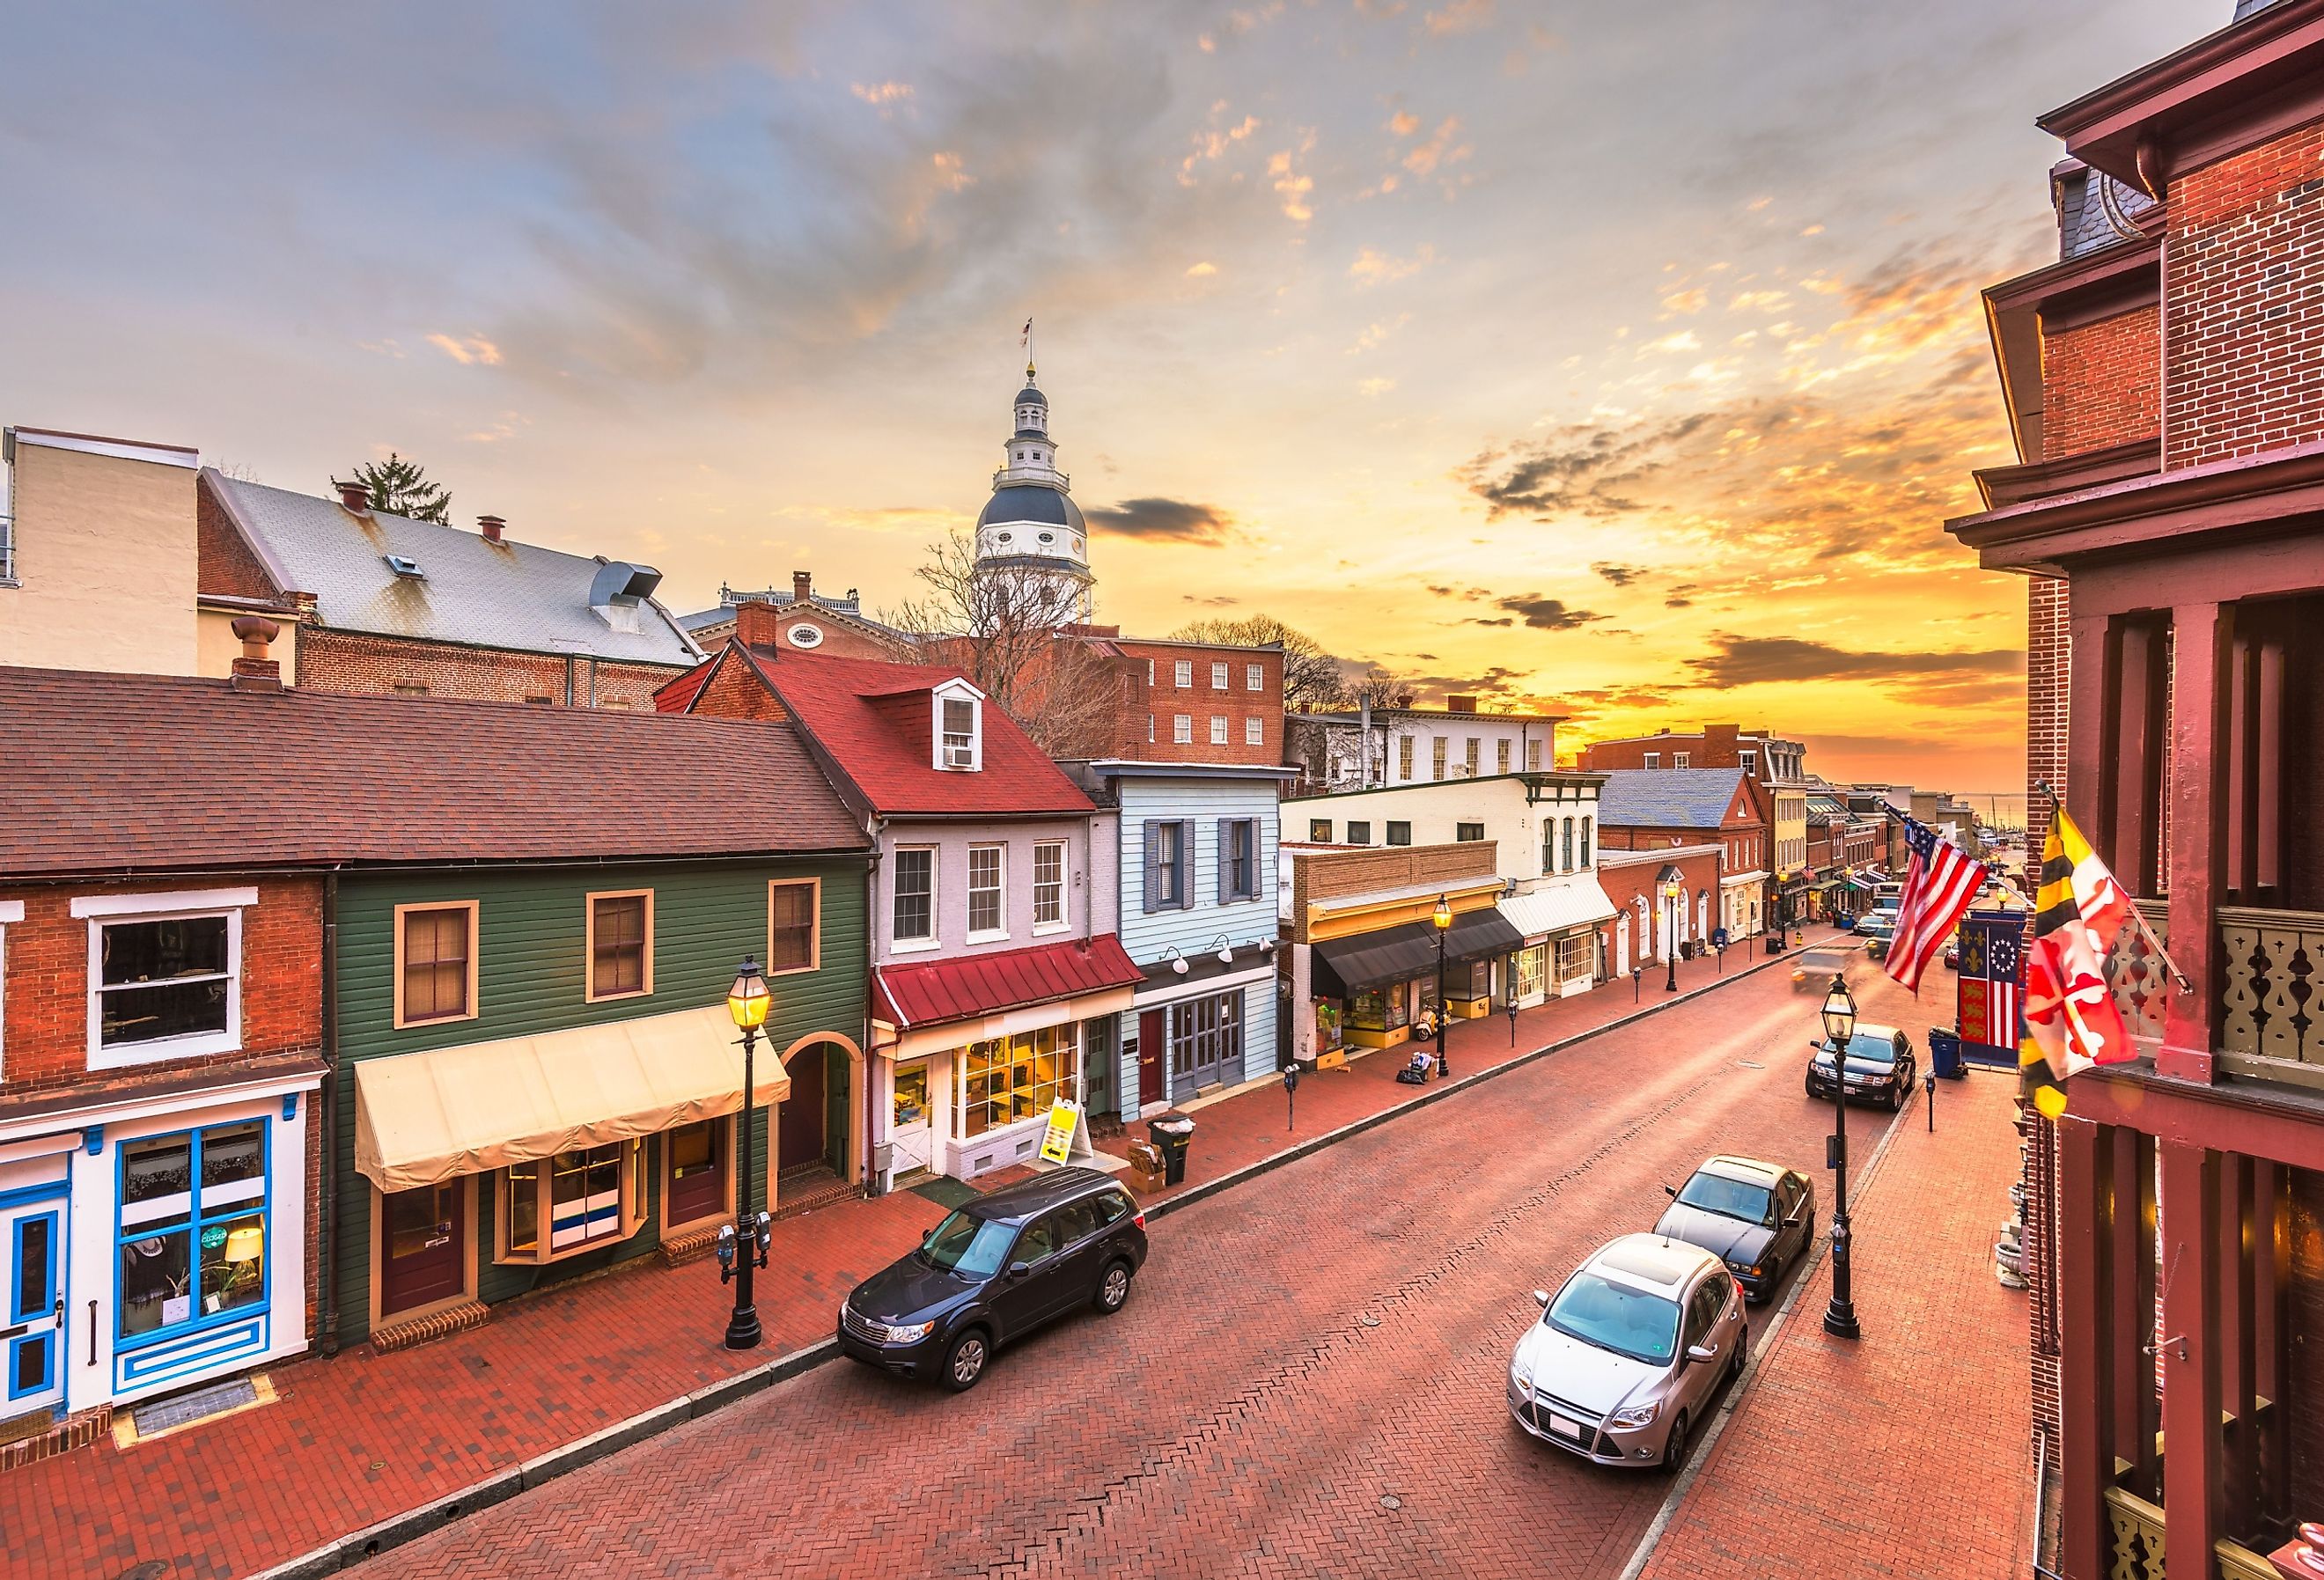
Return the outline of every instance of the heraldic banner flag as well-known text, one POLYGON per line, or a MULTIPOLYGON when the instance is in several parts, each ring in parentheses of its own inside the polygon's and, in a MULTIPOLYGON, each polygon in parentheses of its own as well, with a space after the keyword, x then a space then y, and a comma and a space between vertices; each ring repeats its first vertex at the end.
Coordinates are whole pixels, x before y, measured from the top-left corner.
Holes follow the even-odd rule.
POLYGON ((2035 936, 2024 959, 2024 1013, 2027 1034, 2020 1049, 2020 1064, 2038 1111, 2054 1120, 2066 1111, 2065 1080, 2093 1065, 2125 1061, 2133 1056, 2128 1031, 2105 976, 2105 963, 2130 912, 2129 903, 2111 873, 2061 806, 2054 809, 2045 844, 2036 901, 2035 936))
POLYGON ((2020 1013, 2021 916, 2014 911, 1999 915, 1973 912, 1960 922, 1958 979, 1957 1025, 1965 1058, 2006 1067, 2016 1062, 2023 1035, 2020 1013))

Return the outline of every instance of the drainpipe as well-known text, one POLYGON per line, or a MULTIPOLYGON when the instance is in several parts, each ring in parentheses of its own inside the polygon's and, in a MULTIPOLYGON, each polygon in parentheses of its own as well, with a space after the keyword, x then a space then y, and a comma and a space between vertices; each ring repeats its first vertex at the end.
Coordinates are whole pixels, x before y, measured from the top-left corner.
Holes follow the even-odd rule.
POLYGON ((322 1314, 318 1350, 327 1358, 338 1351, 336 1256, 339 1197, 337 1176, 337 1090, 339 1065, 336 990, 337 983, 337 873, 332 870, 324 878, 321 980, 323 1049, 326 1068, 318 1092, 323 1160, 318 1175, 323 1199, 319 1253, 322 1314))
POLYGON ((881 864, 880 835, 885 824, 875 815, 867 820, 867 831, 873 844, 864 871, 865 919, 868 962, 863 1003, 862 1037, 859 1045, 864 1051, 864 1145, 861 1163, 868 1194, 884 1194, 872 1162, 878 1144, 879 1101, 875 1063, 870 969, 879 960, 877 877, 881 864))

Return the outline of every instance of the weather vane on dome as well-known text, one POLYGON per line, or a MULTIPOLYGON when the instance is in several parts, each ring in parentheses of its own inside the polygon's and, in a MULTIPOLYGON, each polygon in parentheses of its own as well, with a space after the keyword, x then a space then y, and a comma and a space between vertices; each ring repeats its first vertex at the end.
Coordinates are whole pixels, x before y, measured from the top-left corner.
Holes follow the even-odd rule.
POLYGON ((1033 319, 1028 317, 1020 334, 1020 347, 1026 351, 1028 359, 1026 373, 1028 384, 1035 381, 1035 360, 1033 346, 1033 319))

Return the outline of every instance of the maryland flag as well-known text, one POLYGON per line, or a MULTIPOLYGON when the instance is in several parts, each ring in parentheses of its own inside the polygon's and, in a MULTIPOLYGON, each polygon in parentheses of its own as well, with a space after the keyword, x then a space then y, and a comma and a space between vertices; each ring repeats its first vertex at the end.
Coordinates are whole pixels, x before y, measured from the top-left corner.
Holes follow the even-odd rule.
POLYGON ((2026 1035, 2020 1046, 2021 1075, 2039 1112, 2054 1121, 2066 1110, 2064 1082, 2071 1075, 2094 1065, 2124 1061, 2133 1056, 2128 1032, 2105 976, 2105 963, 2131 910, 2116 882, 2061 806, 2054 809, 2045 844, 2037 894, 2034 941, 2024 959, 2026 1035))

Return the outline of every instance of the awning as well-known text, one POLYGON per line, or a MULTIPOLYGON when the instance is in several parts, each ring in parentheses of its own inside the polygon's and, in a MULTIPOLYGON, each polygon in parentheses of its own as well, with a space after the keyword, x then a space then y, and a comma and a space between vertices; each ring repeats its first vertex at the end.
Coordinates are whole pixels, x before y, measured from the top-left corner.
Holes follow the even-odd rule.
MULTIPOLYGON (((633 1138, 737 1112, 742 1108, 742 1058, 736 1030, 723 1005, 355 1062, 355 1167, 382 1191, 398 1191, 550 1156, 559 1151, 633 1138)), ((791 1085, 774 1048, 761 1044, 754 1072, 758 1105, 787 1099, 791 1085)))
POLYGON ((883 1023, 904 1029, 994 1016, 1010 1010, 1142 984, 1147 977, 1111 933, 990 954, 874 967, 873 1015, 883 1023))
POLYGON ((1502 901, 1499 908, 1502 915, 1525 939, 1535 940, 1614 918, 1617 911, 1596 882, 1558 883, 1502 901))
POLYGON ((1826 892, 1840 887, 1844 880, 1834 877, 1827 877, 1815 880, 1808 885, 1812 891, 1819 892, 1826 892))
MULTIPOLYGON (((1434 975, 1439 962, 1437 930, 1432 921, 1423 919, 1356 936, 1318 943, 1314 947, 1314 991, 1318 996, 1345 998, 1365 989, 1434 975)), ((1524 946, 1524 936, 1497 909, 1487 908, 1458 914, 1444 940, 1443 960, 1447 965, 1511 953, 1524 946)))

